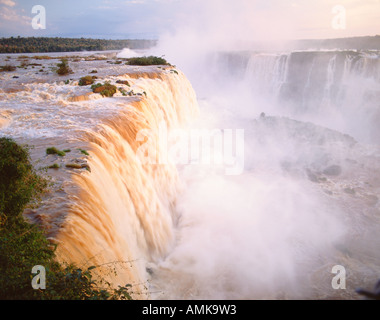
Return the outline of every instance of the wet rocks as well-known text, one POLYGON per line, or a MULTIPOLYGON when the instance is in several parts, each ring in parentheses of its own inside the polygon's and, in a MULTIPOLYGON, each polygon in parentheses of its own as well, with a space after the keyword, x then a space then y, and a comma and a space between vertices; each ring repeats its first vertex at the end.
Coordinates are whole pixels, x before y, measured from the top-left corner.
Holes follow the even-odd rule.
POLYGON ((65 165, 67 167, 65 168, 74 169, 85 169, 90 172, 91 172, 90 166, 86 163, 80 163, 72 162, 74 163, 69 163, 65 165))
POLYGON ((324 174, 328 176, 337 176, 341 175, 342 171, 342 168, 338 165, 332 165, 324 170, 323 173, 324 174))
POLYGON ((319 179, 316 174, 309 170, 306 171, 309 181, 310 180, 311 182, 318 183, 319 183, 319 179))
POLYGON ((356 193, 355 189, 351 188, 346 188, 345 187, 344 192, 350 195, 355 195, 356 193))
POLYGON ((130 87, 130 85, 128 81, 126 80, 117 80, 116 83, 119 84, 125 85, 129 87, 130 87))

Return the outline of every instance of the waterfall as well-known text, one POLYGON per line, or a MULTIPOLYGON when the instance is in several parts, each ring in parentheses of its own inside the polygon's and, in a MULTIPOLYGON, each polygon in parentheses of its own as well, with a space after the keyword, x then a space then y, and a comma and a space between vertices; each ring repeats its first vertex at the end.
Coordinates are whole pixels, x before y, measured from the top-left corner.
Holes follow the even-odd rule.
MULTIPOLYGON (((47 169, 53 186, 38 208, 26 210, 25 217, 44 226, 50 242, 57 244, 57 256, 60 262, 73 262, 82 267, 96 266, 96 277, 110 282, 113 286, 131 284, 134 298, 194 299, 230 299, 320 297, 355 297, 355 292, 331 292, 331 267, 343 264, 351 274, 351 287, 372 283, 377 277, 378 250, 380 170, 378 149, 357 142, 358 137, 378 143, 380 60, 377 53, 349 51, 296 51, 278 53, 248 52, 230 52, 217 54, 217 59, 206 58, 193 72, 199 74, 202 99, 198 101, 192 85, 183 73, 173 67, 133 67, 100 62, 98 76, 113 84, 126 83, 113 98, 104 98, 78 86, 76 80, 57 78, 43 81, 21 74, 22 86, 5 88, 0 93, 0 133, 33 146, 30 153, 37 168, 46 168, 58 163, 58 169, 47 169), (201 129, 218 128, 217 133, 244 129, 244 167, 240 175, 231 176, 212 166, 197 165, 195 156, 189 166, 163 161, 173 141, 162 137, 162 127, 173 132, 183 129, 195 129, 193 118, 201 129), (47 147, 69 150, 64 157, 46 154, 47 147), (130 91, 132 96, 122 94, 122 89, 130 91)), ((76 73, 86 75, 89 66, 83 61, 77 65, 76 73)), ((10 83, 11 77, 0 75, 10 83)))
POLYGON ((312 121, 352 135, 359 140, 378 144, 380 133, 377 123, 380 118, 380 110, 378 102, 380 95, 380 54, 375 51, 297 51, 281 53, 248 52, 218 53, 220 63, 217 68, 223 77, 233 77, 233 81, 242 83, 258 103, 265 106, 271 105, 271 112, 275 111, 277 115, 284 114, 302 120, 312 121))
POLYGON ((173 241, 173 226, 176 220, 175 203, 179 188, 178 173, 174 164, 156 165, 144 165, 136 152, 143 142, 137 142, 137 134, 143 130, 151 130, 153 139, 157 139, 157 150, 150 150, 158 153, 165 152, 159 141, 159 125, 164 122, 170 130, 183 127, 196 115, 197 105, 194 93, 188 81, 183 75, 142 80, 139 85, 149 93, 147 99, 139 100, 127 105, 116 117, 107 121, 84 135, 84 140, 89 142, 91 175, 76 175, 73 180, 78 189, 77 199, 70 208, 65 224, 56 237, 60 245, 60 256, 69 261, 79 262, 86 258, 92 265, 95 261, 98 265, 115 261, 123 262, 132 261, 127 269, 122 265, 116 268, 122 280, 137 283, 146 281, 145 263, 152 259, 164 256, 173 241))
POLYGON ((73 83, 71 87, 61 83, 30 83, 27 90, 9 94, 4 93, 1 107, 7 110, 12 102, 10 126, 4 127, 2 134, 13 136, 16 140, 36 146, 31 152, 37 166, 50 165, 54 161, 62 165, 59 170, 48 170, 55 185, 38 209, 25 211, 26 217, 44 226, 52 243, 58 244, 56 253, 59 262, 74 263, 81 267, 97 266, 94 272, 98 278, 110 282, 113 286, 131 284, 135 298, 149 298, 146 267, 147 262, 164 257, 173 243, 173 229, 178 218, 175 208, 177 195, 180 190, 180 183, 176 166, 170 163, 151 165, 144 164, 138 151, 144 145, 155 145, 155 149, 146 150, 158 157, 167 151, 167 142, 159 138, 159 129, 164 124, 168 130, 184 129, 197 116, 198 106, 193 88, 182 72, 168 68, 147 68, 134 70, 108 77, 114 84, 118 80, 128 81, 134 92, 144 92, 130 97, 124 97, 120 94, 113 98, 103 99, 98 95, 80 95, 81 89, 73 83), (63 158, 45 155, 45 149, 51 145, 72 150, 63 158), (70 170, 64 166, 72 162, 81 164, 85 161, 88 170, 70 170), (156 143, 152 144, 138 138, 143 130, 150 132, 149 139, 154 139, 156 143), (89 156, 84 156, 79 150, 84 148, 89 156))

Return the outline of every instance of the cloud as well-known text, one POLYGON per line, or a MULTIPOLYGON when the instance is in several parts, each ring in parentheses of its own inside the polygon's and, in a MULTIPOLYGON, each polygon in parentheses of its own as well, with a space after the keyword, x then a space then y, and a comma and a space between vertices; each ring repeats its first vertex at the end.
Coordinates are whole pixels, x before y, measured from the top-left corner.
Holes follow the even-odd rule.
POLYGON ((0 0, 0 4, 4 4, 4 5, 12 7, 16 5, 16 3, 14 1, 10 0, 0 0))
MULTIPOLYGON (((373 22, 380 19, 380 0, 341 0, 340 4, 347 10, 347 29, 338 31, 332 28, 332 23, 334 16, 331 9, 338 4, 335 0, 320 0, 312 1, 290 0, 274 0, 270 1, 260 0, 237 0, 233 1, 223 0, 202 0, 180 1, 171 0, 171 4, 167 6, 171 11, 175 22, 168 27, 170 31, 186 30, 186 33, 194 32, 199 39, 197 43, 202 42, 202 38, 206 38, 206 42, 223 45, 227 42, 268 41, 274 41, 304 38, 329 38, 355 36, 374 35, 378 32, 377 25, 373 22)), ((154 0, 159 1, 170 1, 170 0, 154 0)), ((158 13, 163 12, 158 8, 158 13)))
MULTIPOLYGON (((66 2, 41 0, 40 4, 46 6, 50 25, 48 34, 60 36, 71 33, 75 30, 79 35, 85 37, 94 34, 113 35, 111 34, 127 35, 153 34, 157 36, 166 32, 174 33, 179 30, 185 30, 187 34, 193 33, 200 36, 194 43, 211 42, 222 45, 228 40, 239 42, 254 40, 275 40, 287 38, 320 38, 361 35, 373 35, 378 33, 376 22, 380 19, 380 0, 341 0, 340 4, 347 8, 347 30, 339 32, 331 28, 332 15, 331 9, 337 4, 336 0, 316 0, 312 1, 290 0, 175 0, 89 0, 80 1, 68 0, 66 2)), ((28 14, 30 7, 28 0, 0 0, 1 15, 3 27, 0 34, 12 34, 16 28, 7 28, 3 22, 8 21, 15 21, 26 14, 21 12, 22 8, 28 14), (6 8, 13 9, 19 11, 5 12, 6 8)), ((26 30, 21 25, 15 34, 25 34, 26 30)))
POLYGON ((9 8, 4 6, 0 12, 1 21, 2 20, 3 20, 15 22, 25 25, 25 24, 29 24, 31 20, 31 17, 21 15, 14 9, 9 8))

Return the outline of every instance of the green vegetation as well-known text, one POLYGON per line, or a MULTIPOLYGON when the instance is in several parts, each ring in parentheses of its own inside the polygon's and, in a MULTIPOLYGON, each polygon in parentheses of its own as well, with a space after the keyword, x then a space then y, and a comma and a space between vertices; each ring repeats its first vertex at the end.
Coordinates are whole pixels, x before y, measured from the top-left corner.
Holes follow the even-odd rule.
POLYGON ((107 61, 107 63, 116 65, 120 65, 124 62, 119 60, 118 60, 116 61, 107 61))
POLYGON ((94 83, 97 78, 96 76, 84 76, 86 77, 82 77, 79 81, 79 86, 86 86, 94 84, 94 83))
POLYGON ((24 210, 31 202, 38 200, 46 189, 48 185, 46 179, 39 176, 32 166, 28 150, 20 146, 10 139, 6 138, 0 138, 0 266, 0 300, 131 300, 130 285, 113 289, 107 281, 94 281, 93 270, 102 266, 92 266, 84 270, 74 265, 67 265, 59 264, 55 258, 55 247, 46 238, 44 231, 38 226, 27 222, 23 215, 24 210), (31 282, 33 278, 32 269, 38 265, 45 267, 46 273, 46 289, 32 289, 31 282))
POLYGON ((8 65, 4 65, 6 66, 0 66, 0 72, 11 72, 16 70, 16 67, 14 66, 8 65))
POLYGON ((41 56, 34 56, 31 58, 38 60, 46 60, 57 59, 59 58, 52 57, 45 55, 41 56))
POLYGON ((107 60, 107 58, 103 56, 93 55, 83 58, 86 60, 84 61, 102 61, 107 60))
POLYGON ((104 84, 99 83, 94 85, 91 87, 94 93, 98 93, 102 95, 104 97, 113 97, 117 90, 116 86, 109 84, 111 83, 106 81, 104 84))
POLYGON ((123 96, 129 96, 129 97, 141 95, 140 96, 143 94, 137 93, 136 94, 133 90, 127 91, 123 88, 118 88, 118 89, 123 96))
POLYGON ((57 155, 62 157, 66 155, 67 154, 63 151, 58 150, 56 147, 51 147, 46 149, 46 154, 49 155, 57 155))
POLYGON ((127 59, 127 65, 141 66, 160 65, 170 65, 165 59, 161 57, 150 56, 148 57, 141 57, 131 58, 127 59))
POLYGON ((61 38, 57 37, 53 38, 43 37, 25 37, 27 38, 19 37, 12 37, 10 38, 0 38, 0 53, 26 53, 49 52, 62 52, 85 51, 121 50, 125 48, 136 49, 147 49, 153 47, 156 43, 156 41, 150 40, 109 40, 101 39, 69 38, 61 38))
POLYGON ((67 59, 63 58, 62 58, 60 63, 57 64, 58 69, 56 71, 57 74, 61 76, 70 74, 72 71, 69 66, 68 63, 67 59))
POLYGON ((125 89, 121 88, 118 88, 119 91, 123 96, 127 96, 128 94, 128 93, 125 89))
POLYGON ((29 161, 29 157, 28 150, 20 147, 13 141, 7 138, 0 138, 0 211, 1 221, 7 221, 7 223, 13 223, 13 221, 17 221, 20 210, 22 210, 30 200, 35 198, 47 185, 45 181, 37 175, 29 161))
POLYGON ((60 167, 60 165, 56 163, 48 167, 50 169, 59 169, 60 167))
POLYGON ((79 151, 83 154, 87 156, 89 156, 89 154, 86 150, 82 149, 79 149, 79 151))

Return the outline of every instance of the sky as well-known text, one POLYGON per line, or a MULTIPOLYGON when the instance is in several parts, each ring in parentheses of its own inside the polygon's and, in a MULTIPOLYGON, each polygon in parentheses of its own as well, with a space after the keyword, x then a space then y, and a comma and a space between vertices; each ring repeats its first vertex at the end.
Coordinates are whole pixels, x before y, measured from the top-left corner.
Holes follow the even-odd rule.
POLYGON ((217 38, 223 36, 241 40, 272 39, 301 39, 334 38, 380 34, 380 0, 111 0, 0 0, 0 37, 19 36, 87 37, 109 39, 125 39, 158 38, 163 34, 174 33, 178 30, 194 30, 217 38), (32 27, 32 20, 37 14, 31 12, 34 5, 42 5, 46 12, 46 28, 37 30, 32 27))

